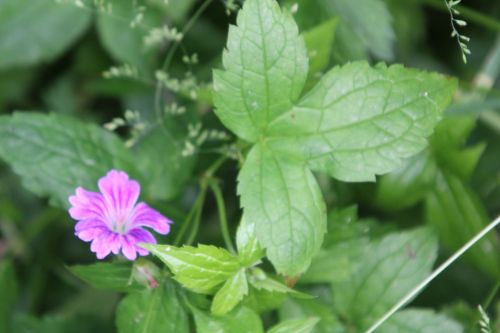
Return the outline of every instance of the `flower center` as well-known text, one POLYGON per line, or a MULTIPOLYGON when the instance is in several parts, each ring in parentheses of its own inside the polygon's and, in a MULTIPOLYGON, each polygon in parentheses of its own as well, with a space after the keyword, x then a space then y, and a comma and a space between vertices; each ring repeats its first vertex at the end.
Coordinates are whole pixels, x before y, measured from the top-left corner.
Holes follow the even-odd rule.
POLYGON ((113 222, 112 225, 112 229, 115 233, 124 234, 128 232, 128 221, 126 217, 124 216, 117 216, 113 222))

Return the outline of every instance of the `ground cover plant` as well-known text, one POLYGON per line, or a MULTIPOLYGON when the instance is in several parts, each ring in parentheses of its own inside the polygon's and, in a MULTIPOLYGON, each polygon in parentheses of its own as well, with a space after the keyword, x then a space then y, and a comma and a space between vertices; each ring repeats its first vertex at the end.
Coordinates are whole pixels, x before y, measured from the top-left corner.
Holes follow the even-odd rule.
POLYGON ((203 0, 0 0, 0 313, 0 332, 239 333, 412 333, 499 332, 500 250, 495 226, 500 223, 500 92, 496 83, 500 70, 500 3, 423 0, 203 0))

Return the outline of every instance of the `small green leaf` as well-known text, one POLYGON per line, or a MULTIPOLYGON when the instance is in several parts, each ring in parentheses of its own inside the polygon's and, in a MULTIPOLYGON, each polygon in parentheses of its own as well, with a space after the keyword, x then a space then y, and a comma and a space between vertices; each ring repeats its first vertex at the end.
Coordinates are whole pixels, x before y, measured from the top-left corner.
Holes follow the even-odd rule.
POLYGON ((315 27, 303 33, 304 39, 308 53, 309 61, 309 72, 308 79, 306 83, 306 89, 318 80, 318 75, 327 69, 331 56, 334 36, 338 21, 337 19, 332 19, 318 25, 315 27))
POLYGON ((292 277, 305 271, 309 265, 313 256, 317 253, 321 245, 326 228, 326 217, 324 204, 319 187, 314 177, 305 164, 299 160, 277 155, 262 143, 255 146, 248 155, 239 177, 238 191, 240 195, 245 217, 250 223, 255 223, 255 230, 259 243, 266 248, 268 257, 278 272, 292 277))
POLYGON ((425 148, 429 136, 451 98, 457 82, 437 74, 424 72, 395 65, 388 67, 381 64, 373 68, 363 62, 355 62, 341 67, 336 67, 326 74, 318 84, 292 109, 274 120, 269 126, 269 134, 274 138, 269 140, 269 145, 276 151, 300 156, 308 160, 311 166, 317 170, 328 171, 332 177, 346 181, 374 181, 376 175, 387 173, 399 167, 403 159, 408 158, 425 148))
POLYGON ((2 295, 0 298, 0 332, 12 332, 12 314, 17 296, 17 282, 12 263, 6 260, 2 260, 0 263, 0 295, 2 295))
POLYGON ((69 270, 78 277, 94 287, 99 289, 103 289, 119 291, 130 291, 143 289, 143 287, 132 280, 132 264, 128 262, 114 262, 112 263, 98 263, 87 265, 77 265, 69 267, 69 270))
POLYGON ((397 313, 385 322, 378 330, 379 331, 385 333, 461 333, 465 331, 459 324, 443 315, 434 313, 432 310, 409 309, 397 313))
MULTIPOLYGON (((426 196, 426 218, 427 222, 438 230, 441 239, 444 244, 450 251, 454 251, 462 246, 481 230, 490 223, 485 209, 476 194, 458 177, 446 170, 442 170, 436 177, 434 189, 426 196)), ((497 278, 500 273, 500 257, 498 253, 499 245, 497 237, 494 234, 490 233, 481 240, 463 256, 479 268, 497 278)))
POLYGON ((205 294, 213 294, 218 288, 222 284, 241 269, 238 258, 224 249, 200 244, 198 247, 185 246, 180 248, 167 245, 162 245, 142 244, 141 246, 147 249, 161 260, 167 265, 174 275, 174 279, 187 288, 195 292, 205 294))
POLYGON ((315 297, 290 288, 284 284, 272 278, 268 277, 265 272, 258 268, 255 268, 250 271, 249 281, 252 286, 258 290, 265 290, 271 292, 285 293, 289 294, 294 297, 304 299, 310 299, 315 297))
POLYGON ((215 92, 214 101, 216 107, 215 111, 222 122, 238 136, 248 141, 256 141, 259 135, 264 132, 269 122, 289 109, 299 97, 306 79, 308 70, 308 63, 307 54, 303 39, 299 36, 297 27, 291 15, 280 10, 278 3, 274 0, 247 0, 244 4, 237 17, 237 26, 230 26, 227 47, 223 55, 223 63, 226 71, 215 70, 214 75, 214 88, 215 92))
POLYGON ((258 314, 246 307, 240 306, 235 309, 231 312, 224 316, 218 317, 210 316, 208 313, 195 308, 191 307, 194 316, 196 327, 196 332, 201 333, 264 333, 262 322, 258 314))
POLYGON ((0 69, 13 67, 28 66, 51 61, 67 49, 86 29, 91 21, 90 12, 77 7, 72 3, 57 3, 53 0, 38 0, 34 2, 30 0, 2 0, 0 4, 0 56, 0 69))
POLYGON ((211 312, 216 315, 224 315, 230 311, 242 300, 244 296, 248 294, 248 286, 246 276, 245 269, 241 269, 227 280, 220 290, 216 294, 213 300, 211 308, 211 312))
POLYGON ((430 229, 420 228, 412 231, 387 235, 379 241, 371 243, 365 250, 364 254, 357 262, 357 269, 353 270, 349 278, 341 282, 332 283, 333 295, 335 305, 341 315, 357 326, 359 330, 365 329, 394 305, 409 291, 430 273, 437 254, 437 239, 430 229))
POLYGON ((133 176, 137 175, 131 154, 117 136, 95 125, 83 123, 75 119, 55 114, 46 115, 38 113, 16 112, 13 116, 0 116, 0 158, 6 161, 21 178, 25 187, 40 196, 49 196, 53 204, 62 207, 69 207, 68 198, 78 186, 95 190, 98 178, 102 177, 112 168, 120 169, 128 172, 133 176))
POLYGON ((286 293, 283 293, 274 291, 270 291, 263 289, 258 289, 250 285, 249 292, 242 302, 243 305, 246 306, 259 313, 261 313, 273 310, 279 308, 282 304, 288 297, 286 293))
POLYGON ((267 331, 267 333, 291 333, 289 332, 298 333, 309 333, 313 332, 313 328, 315 327, 319 320, 319 318, 315 317, 303 319, 293 319, 287 320, 274 326, 267 331))
POLYGON ((264 249, 260 245, 257 240, 255 232, 255 224, 249 222, 243 217, 237 230, 236 237, 236 241, 240 259, 242 265, 248 267, 253 265, 259 261, 265 254, 264 249))
POLYGON ((176 287, 173 282, 166 280, 160 283, 159 287, 131 293, 121 301, 117 309, 116 322, 119 333, 153 333, 164 332, 189 333, 188 317, 177 296, 176 287))

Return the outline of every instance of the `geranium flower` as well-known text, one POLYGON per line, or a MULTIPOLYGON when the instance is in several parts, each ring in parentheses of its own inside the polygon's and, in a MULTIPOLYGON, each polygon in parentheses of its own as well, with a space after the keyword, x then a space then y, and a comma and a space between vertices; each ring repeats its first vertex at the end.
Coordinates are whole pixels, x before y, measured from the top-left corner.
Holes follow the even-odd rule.
POLYGON ((111 253, 117 254, 121 251, 126 258, 133 261, 139 255, 144 256, 150 253, 145 249, 138 247, 137 243, 156 243, 154 236, 142 227, 148 227, 161 234, 169 234, 171 221, 143 202, 136 203, 140 193, 140 186, 137 181, 129 179, 128 175, 123 171, 111 170, 103 177, 99 179, 98 186, 101 193, 88 191, 80 187, 76 189, 76 194, 68 198, 72 206, 69 210, 70 216, 79 222, 75 225, 75 235, 84 241, 91 242, 91 251, 95 253, 98 259, 102 259, 111 253))

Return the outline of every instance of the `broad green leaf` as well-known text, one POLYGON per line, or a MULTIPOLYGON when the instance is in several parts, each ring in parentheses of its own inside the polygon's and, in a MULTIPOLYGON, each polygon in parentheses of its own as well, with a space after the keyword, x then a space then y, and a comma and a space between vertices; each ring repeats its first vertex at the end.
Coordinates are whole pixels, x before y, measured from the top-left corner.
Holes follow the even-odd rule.
POLYGON ((437 254, 437 240, 434 234, 428 228, 421 228, 406 232, 391 234, 378 241, 372 243, 365 249, 364 256, 357 261, 358 268, 354 270, 349 278, 341 282, 336 282, 332 284, 334 302, 338 312, 352 324, 356 325, 360 330, 365 329, 388 310, 430 273, 437 254))
MULTIPOLYGON (((454 251, 462 246, 487 225, 489 221, 487 214, 479 199, 476 195, 461 179, 450 172, 443 170, 436 175, 435 186, 431 192, 427 195, 426 202, 426 219, 429 224, 437 228, 441 239, 444 244, 450 251, 454 251)), ((496 277, 500 275, 500 258, 498 250, 499 246, 497 237, 493 233, 489 233, 465 254, 464 256, 477 267, 490 274, 496 277)))
POLYGON ((98 263, 87 265, 77 265, 69 267, 70 271, 84 281, 96 288, 101 289, 105 289, 119 291, 130 291, 143 289, 144 288, 132 279, 132 264, 128 262, 114 262, 112 263, 98 263))
POLYGON ((287 294, 285 293, 274 291, 270 291, 263 289, 259 289, 255 288, 250 285, 249 292, 242 302, 243 305, 246 306, 259 313, 261 313, 276 309, 280 307, 287 297, 287 294))
POLYGON ((100 331, 102 327, 91 320, 93 317, 87 318, 86 316, 78 317, 58 315, 43 316, 41 319, 34 316, 30 316, 25 314, 18 313, 13 316, 13 330, 5 332, 8 333, 12 332, 19 333, 84 333, 100 331))
POLYGON ((197 309, 193 307, 191 308, 194 316, 196 327, 196 333, 262 333, 264 332, 262 323, 260 317, 253 311, 246 307, 240 306, 235 309, 231 312, 224 316, 216 317, 211 316, 206 312, 197 309))
POLYGON ((14 67, 29 66, 50 61, 62 53, 83 33, 90 22, 91 16, 89 11, 79 8, 73 3, 58 3, 53 0, 2 0, 0 4, 0 69, 14 67))
POLYGON ((326 217, 324 204, 319 187, 314 177, 305 164, 299 160, 275 154, 264 143, 255 146, 248 155, 239 177, 238 191, 240 195, 245 217, 250 223, 255 223, 255 230, 259 243, 266 248, 268 257, 278 272, 292 277, 305 271, 309 265, 313 256, 318 252, 322 242, 326 227, 326 217))
POLYGON ((308 71, 308 65, 307 54, 303 39, 299 36, 297 27, 291 15, 281 11, 276 0, 247 0, 244 4, 237 17, 237 26, 230 26, 227 45, 227 49, 223 55, 224 71, 218 70, 214 71, 214 87, 215 91, 214 100, 216 113, 225 125, 241 138, 250 141, 256 141, 259 135, 265 132, 268 124, 275 118, 289 109, 299 97, 306 79, 308 71))
POLYGON ((347 330, 342 324, 340 320, 334 313, 332 304, 327 303, 318 299, 313 300, 297 299, 288 298, 279 309, 279 316, 280 320, 303 319, 314 317, 319 318, 319 322, 312 328, 312 333, 345 333, 347 330))
POLYGON ((395 36, 392 25, 392 18, 383 0, 321 0, 330 11, 338 15, 341 19, 340 24, 353 31, 355 35, 368 50, 378 58, 387 60, 391 60, 394 56, 393 47, 393 43, 395 36))
POLYGON ((216 315, 224 315, 230 311, 242 300, 244 296, 248 294, 248 285, 246 277, 245 269, 241 269, 227 280, 220 290, 215 294, 211 308, 211 312, 216 315))
POLYGON ((303 35, 308 54, 309 62, 309 71, 308 80, 306 83, 306 87, 310 86, 318 80, 320 74, 326 69, 330 61, 333 42, 335 32, 338 21, 336 19, 332 19, 318 25, 310 30, 306 31, 303 35))
POLYGON ((157 288, 131 293, 122 300, 117 309, 116 322, 119 333, 153 333, 164 332, 189 333, 188 317, 177 295, 176 287, 172 281, 164 280, 157 288))
POLYGON ((17 290, 18 288, 15 274, 13 266, 11 262, 3 259, 0 263, 0 332, 11 332, 12 326, 12 315, 17 296, 17 290))
POLYGON ((236 237, 236 242, 241 263, 245 266, 249 266, 253 265, 259 261, 265 254, 265 252, 260 245, 257 240, 255 232, 255 224, 248 222, 248 220, 243 217, 237 230, 236 237))
POLYGON ((238 258, 224 249, 200 244, 198 247, 185 246, 180 248, 167 245, 161 245, 143 244, 142 246, 150 251, 167 265, 174 275, 174 279, 187 288, 195 292, 205 294, 213 294, 218 288, 222 284, 240 270, 240 266, 238 258))
POLYGON ((119 138, 115 135, 95 125, 83 123, 75 119, 54 114, 49 115, 37 113, 17 112, 13 116, 0 116, 0 158, 7 162, 20 177, 25 187, 40 196, 49 196, 53 204, 62 207, 69 206, 68 198, 75 190, 79 186, 92 190, 96 188, 97 180, 113 168, 126 171, 133 177, 137 174, 130 153, 119 138))
POLYGON ((313 329, 320 319, 316 317, 312 317, 305 319, 293 319, 287 320, 274 326, 267 331, 267 333, 288 333, 292 332, 297 333, 309 333, 313 332, 313 329))
POLYGON ((394 211, 410 207, 423 200, 428 192, 434 184, 437 170, 437 166, 433 158, 427 150, 423 153, 416 155, 405 162, 403 166, 384 176, 378 181, 374 201, 377 206, 389 211, 394 211))
POLYGON ((178 195, 191 175, 195 160, 194 156, 182 156, 183 146, 187 137, 179 128, 179 123, 174 119, 169 118, 165 122, 165 126, 157 126, 143 136, 134 148, 137 155, 137 163, 143 174, 148 175, 147 179, 143 186, 146 193, 151 197, 158 200, 166 200, 171 199, 178 195))
POLYGON ((451 98, 457 82, 434 73, 428 73, 395 65, 388 67, 381 64, 373 68, 363 62, 355 62, 341 67, 336 67, 328 72, 316 86, 296 106, 273 121, 269 126, 269 134, 274 138, 268 142, 274 150, 301 156, 309 161, 314 169, 327 171, 335 178, 346 181, 374 181, 375 176, 389 172, 400 166, 403 159, 408 158, 425 148, 429 136, 451 98))
POLYGON ((97 30, 104 47, 117 61, 131 65, 142 71, 146 71, 150 70, 152 55, 151 50, 147 50, 144 44, 144 39, 152 28, 162 27, 162 17, 159 12, 148 6, 144 0, 132 1, 111 0, 106 3, 112 4, 112 11, 104 10, 99 11, 97 19, 97 30), (132 27, 131 25, 133 21, 138 15, 142 15, 143 18, 140 23, 132 27))
POLYGON ((397 313, 384 323, 378 330, 379 331, 385 333, 461 333, 465 331, 459 324, 443 315, 434 313, 432 310, 408 309, 397 313))

